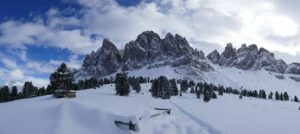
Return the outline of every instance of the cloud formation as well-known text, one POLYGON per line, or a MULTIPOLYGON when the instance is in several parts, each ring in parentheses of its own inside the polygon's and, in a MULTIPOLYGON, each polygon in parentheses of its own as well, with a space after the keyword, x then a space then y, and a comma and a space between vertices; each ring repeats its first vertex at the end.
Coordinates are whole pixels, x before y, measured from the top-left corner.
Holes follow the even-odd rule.
MULTIPOLYGON (((112 0, 64 0, 64 1, 78 6, 65 9, 60 9, 52 8, 41 17, 37 15, 32 21, 27 21, 9 20, 0 24, 0 46, 6 46, 23 53, 18 53, 18 57, 26 63, 23 68, 18 68, 15 62, 4 59, 0 61, 5 64, 7 69, 13 74, 20 69, 34 69, 42 73, 48 73, 63 61, 55 60, 51 60, 41 63, 27 58, 26 53, 27 46, 32 45, 40 47, 52 47, 69 50, 72 54, 67 62, 73 67, 78 68, 80 67, 81 60, 78 56, 87 54, 99 48, 103 38, 108 38, 114 42, 119 48, 123 48, 125 44, 131 40, 135 39, 138 34, 146 30, 152 30, 163 36, 168 32, 177 33, 187 38, 194 48, 203 50, 206 54, 216 48, 221 51, 226 44, 230 42, 237 47, 244 43, 249 44, 256 44, 260 47, 264 47, 278 54, 277 58, 282 58, 288 62, 299 62, 294 59, 300 59, 300 18, 298 14, 300 9, 296 6, 300 4, 298 0, 293 0, 286 2, 279 0, 237 0, 152 0, 154 1, 145 0, 135 6, 123 6, 112 0)), ((23 74, 25 77, 29 74, 23 74)))

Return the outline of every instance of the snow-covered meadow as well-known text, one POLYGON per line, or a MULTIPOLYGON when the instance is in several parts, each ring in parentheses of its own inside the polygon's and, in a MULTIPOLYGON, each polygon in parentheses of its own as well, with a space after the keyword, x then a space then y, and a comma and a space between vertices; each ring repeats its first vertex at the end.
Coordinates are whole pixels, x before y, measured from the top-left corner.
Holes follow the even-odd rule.
POLYGON ((298 110, 300 103, 292 102, 287 102, 244 97, 241 99, 236 95, 232 95, 224 94, 224 95, 212 100, 208 103, 203 102, 202 99, 197 99, 195 94, 185 93, 180 98, 179 96, 173 97, 169 100, 165 100, 152 98, 148 90, 151 84, 142 84, 142 92, 138 94, 132 91, 129 97, 125 97, 115 96, 114 85, 105 85, 101 88, 78 91, 76 98, 72 99, 65 98, 59 99, 54 98, 50 95, 28 99, 24 99, 0 104, 0 134, 96 134, 132 134, 136 133, 141 134, 235 134, 280 134, 284 133, 293 134, 298 134, 300 130, 298 122, 300 121, 300 110, 298 110), (130 120, 139 125, 139 131, 135 132, 124 129, 119 129, 114 123, 115 120, 128 121, 130 120), (150 115, 157 113, 153 108, 172 108, 171 115, 166 114, 150 118, 150 115))

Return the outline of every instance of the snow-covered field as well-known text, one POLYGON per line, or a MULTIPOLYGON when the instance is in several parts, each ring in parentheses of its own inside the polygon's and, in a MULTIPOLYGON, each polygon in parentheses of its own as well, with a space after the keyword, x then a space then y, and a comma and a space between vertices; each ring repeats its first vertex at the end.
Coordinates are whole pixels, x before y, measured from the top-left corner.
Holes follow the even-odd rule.
POLYGON ((218 99, 212 100, 208 103, 203 102, 202 99, 196 99, 196 94, 184 93, 182 97, 173 97, 169 100, 153 99, 148 91, 150 84, 143 84, 142 94, 137 94, 132 91, 129 97, 121 97, 114 95, 115 91, 113 85, 106 85, 97 89, 91 89, 77 92, 77 97, 73 99, 69 99, 65 98, 59 99, 54 98, 50 95, 36 98, 19 100, 0 104, 0 134, 129 134, 133 133, 144 134, 237 134, 298 134, 300 130, 298 122, 300 121, 300 110, 298 110, 300 103, 258 99, 245 97, 241 100, 235 95, 228 95, 218 96, 218 99), (140 130, 136 132, 120 129, 114 125, 115 120, 127 121, 131 120, 137 122, 140 130), (157 113, 159 111, 154 110, 155 107, 162 108, 172 108, 171 115, 166 114, 150 118, 150 115, 157 113), (140 116, 143 119, 139 120, 140 116))

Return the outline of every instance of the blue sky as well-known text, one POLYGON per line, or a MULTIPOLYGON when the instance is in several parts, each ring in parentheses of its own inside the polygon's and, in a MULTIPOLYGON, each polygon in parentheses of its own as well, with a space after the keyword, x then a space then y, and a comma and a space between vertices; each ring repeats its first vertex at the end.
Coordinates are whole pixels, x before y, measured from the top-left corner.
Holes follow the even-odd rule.
MULTIPOLYGON (((29 44, 23 43, 26 47, 25 50, 14 48, 9 47, 10 44, 3 43, 0 47, 0 53, 2 59, 7 59, 6 62, 0 61, 0 68, 7 71, 5 75, 7 75, 16 68, 24 71, 21 72, 25 74, 25 71, 29 71, 30 73, 22 75, 29 75, 32 77, 39 79, 48 79, 50 72, 62 61, 69 63, 70 57, 77 55, 78 59, 77 63, 84 58, 84 54, 80 54, 74 53, 66 48, 62 48, 49 46, 43 46, 43 44, 29 44), (35 68, 31 67, 25 67, 28 62, 37 63, 48 63, 52 61, 53 65, 45 66, 45 68, 49 68, 49 71, 34 71, 35 68), (15 54, 21 52, 24 51, 26 59, 22 59, 21 55, 15 54), (17 64, 15 65, 8 65, 7 61, 13 61, 9 64, 17 64), (20 66, 18 67, 12 67, 14 66, 20 66)), ((71 1, 61 0, 30 0, 26 1, 22 0, 2 0, 0 7, 0 23, 4 23, 11 20, 16 21, 25 22, 29 22, 33 21, 38 16, 42 18, 46 21, 47 19, 45 14, 52 8, 63 10, 69 8, 73 8, 78 9, 82 7, 71 1)), ((121 5, 126 7, 133 6, 137 5, 141 0, 118 0, 117 2, 121 5)), ((0 84, 14 79, 15 78, 4 79, 6 78, 0 78, 0 84)), ((19 81, 21 80, 16 79, 15 80, 19 81)))
POLYGON ((107 38, 114 42, 118 48, 122 49, 127 42, 135 39, 138 34, 146 30, 153 30, 163 37, 168 32, 177 33, 187 38, 191 45, 199 50, 203 50, 207 54, 215 49, 222 51, 227 42, 231 42, 236 47, 240 47, 242 43, 251 44, 256 44, 260 47, 264 47, 275 53, 277 58, 281 58, 289 63, 294 62, 299 62, 300 56, 300 18, 298 14, 300 11, 296 5, 300 4, 297 0, 292 0, 287 3, 276 0, 267 0, 263 1, 257 0, 250 1, 246 0, 237 1, 233 0, 225 0, 223 1, 215 0, 133 0, 23 0, 2 0, 0 7, 0 84, 7 81, 14 80, 22 82, 27 81, 32 81, 37 85, 47 85, 49 75, 61 62, 65 62, 72 68, 80 68, 83 59, 85 55, 100 48, 103 38, 107 38))

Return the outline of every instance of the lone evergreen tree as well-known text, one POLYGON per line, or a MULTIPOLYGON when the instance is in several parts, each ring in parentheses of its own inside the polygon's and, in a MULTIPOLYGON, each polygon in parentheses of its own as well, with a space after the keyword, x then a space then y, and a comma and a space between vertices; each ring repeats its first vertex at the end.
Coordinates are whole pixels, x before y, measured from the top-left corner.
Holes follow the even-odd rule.
POLYGON ((294 101, 297 102, 298 102, 298 100, 297 96, 294 96, 294 101))
POLYGON ((116 94, 120 96, 128 96, 130 92, 130 87, 127 75, 126 73, 118 73, 117 72, 115 81, 115 86, 116 94))
POLYGON ((240 93, 239 98, 240 99, 242 99, 242 95, 240 93))
POLYGON ((53 93, 54 93, 54 91, 58 89, 69 90, 75 90, 75 88, 74 79, 72 74, 70 70, 65 63, 62 63, 57 69, 57 70, 50 75, 50 92, 53 93))

